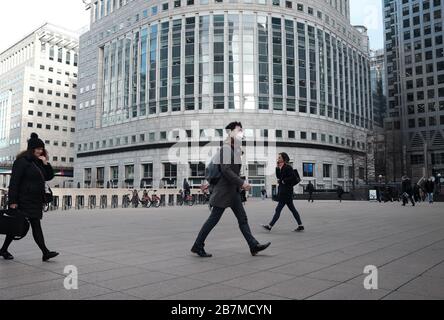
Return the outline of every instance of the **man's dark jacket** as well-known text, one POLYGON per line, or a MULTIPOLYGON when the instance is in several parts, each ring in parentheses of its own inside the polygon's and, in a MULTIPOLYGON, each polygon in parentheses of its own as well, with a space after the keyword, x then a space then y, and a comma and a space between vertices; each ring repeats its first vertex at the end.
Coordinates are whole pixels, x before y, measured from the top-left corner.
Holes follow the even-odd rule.
POLYGON ((244 185, 244 180, 240 178, 241 164, 241 157, 242 153, 241 149, 231 146, 230 141, 226 141, 223 145, 220 151, 221 161, 220 167, 222 175, 216 185, 212 187, 210 201, 210 205, 213 207, 224 208, 232 207, 236 201, 240 201, 240 188, 244 185))

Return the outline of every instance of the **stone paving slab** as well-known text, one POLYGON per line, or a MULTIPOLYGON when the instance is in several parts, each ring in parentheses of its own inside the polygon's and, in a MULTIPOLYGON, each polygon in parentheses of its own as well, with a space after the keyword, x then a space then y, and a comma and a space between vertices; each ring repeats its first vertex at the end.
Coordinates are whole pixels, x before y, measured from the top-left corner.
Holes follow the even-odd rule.
POLYGON ((272 242, 270 249, 255 257, 251 256, 232 212, 228 209, 207 240, 206 249, 215 256, 210 259, 201 259, 189 252, 200 228, 209 214, 206 206, 139 209, 117 209, 53 212, 45 214, 43 227, 47 244, 50 249, 59 251, 61 255, 49 263, 41 262, 41 255, 31 236, 11 244, 10 251, 16 258, 12 261, 0 260, 0 300, 19 299, 68 300, 72 299, 99 300, 213 299, 244 300, 303 299, 444 299, 444 203, 420 204, 416 208, 403 207, 398 203, 387 203, 318 201, 313 204, 302 201, 295 202, 306 227, 306 233, 295 233, 296 223, 286 208, 272 232, 265 231, 259 226, 270 221, 276 204, 270 201, 248 200, 246 209, 253 234, 261 242, 272 242), (77 266, 79 274, 79 290, 66 290, 63 285, 65 277, 64 268, 68 265, 77 266), (366 275, 362 272, 367 265, 378 266, 378 290, 366 290, 363 285, 366 275))

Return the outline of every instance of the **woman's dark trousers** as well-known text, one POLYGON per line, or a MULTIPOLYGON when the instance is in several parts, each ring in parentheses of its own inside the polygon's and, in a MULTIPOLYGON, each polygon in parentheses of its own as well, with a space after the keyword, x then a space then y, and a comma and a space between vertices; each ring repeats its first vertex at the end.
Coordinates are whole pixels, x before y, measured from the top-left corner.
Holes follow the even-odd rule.
POLYGON ((299 214, 294 205, 293 200, 289 199, 291 200, 285 201, 279 201, 278 205, 276 208, 275 214, 269 226, 273 227, 279 219, 282 211, 285 206, 289 206, 288 207, 292 213, 298 224, 298 225, 302 225, 302 222, 299 214))
MULTIPOLYGON (((44 237, 41 225, 41 220, 39 219, 28 219, 30 223, 32 230, 33 236, 36 243, 44 255, 50 251, 46 248, 44 237)), ((3 246, 0 250, 1 251, 7 251, 9 247, 13 240, 13 236, 6 236, 3 246)))
MULTIPOLYGON (((255 248, 259 243, 253 236, 250 229, 247 216, 241 201, 240 197, 237 197, 233 204, 231 208, 235 215, 238 221, 240 229, 242 233, 250 248, 255 248)), ((213 207, 210 216, 203 226, 195 242, 195 247, 200 248, 204 248, 204 244, 207 237, 212 230, 217 224, 221 218, 225 210, 224 208, 213 207)))

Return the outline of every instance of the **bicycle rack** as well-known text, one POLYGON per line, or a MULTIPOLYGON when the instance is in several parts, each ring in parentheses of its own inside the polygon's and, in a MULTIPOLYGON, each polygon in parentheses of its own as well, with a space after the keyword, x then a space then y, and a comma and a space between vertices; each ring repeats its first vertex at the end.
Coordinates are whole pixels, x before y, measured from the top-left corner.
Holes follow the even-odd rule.
POLYGON ((62 203, 62 210, 68 210, 72 208, 72 196, 68 195, 69 196, 63 196, 62 203))
POLYGON ((168 198, 168 206, 174 206, 174 195, 169 195, 168 198))
POLYGON ((129 208, 131 206, 131 202, 129 197, 127 198, 126 198, 125 194, 123 197, 122 195, 122 208, 129 208))
POLYGON ((96 196, 94 195, 90 195, 88 198, 88 208, 91 209, 95 209, 96 207, 96 196))
POLYGON ((177 205, 181 205, 183 202, 182 196, 180 195, 176 195, 176 200, 175 204, 177 205))
POLYGON ((53 201, 50 203, 49 208, 50 211, 58 210, 59 208, 59 196, 53 196, 53 201))
POLYGON ((102 195, 100 198, 100 208, 103 209, 107 208, 107 197, 106 195, 102 195))
POLYGON ((111 202, 111 208, 118 208, 118 195, 112 195, 111 202))
POLYGON ((160 206, 164 207, 166 204, 166 197, 165 195, 161 195, 160 198, 160 206))
POLYGON ((77 210, 83 209, 85 204, 84 197, 83 195, 79 195, 77 196, 76 197, 76 202, 75 206, 77 210))

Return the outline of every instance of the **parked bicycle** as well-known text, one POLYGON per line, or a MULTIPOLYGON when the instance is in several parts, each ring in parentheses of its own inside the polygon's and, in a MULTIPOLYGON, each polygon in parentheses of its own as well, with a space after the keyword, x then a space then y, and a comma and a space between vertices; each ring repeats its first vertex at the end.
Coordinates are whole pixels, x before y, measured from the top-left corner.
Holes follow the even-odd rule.
POLYGON ((196 200, 191 194, 184 196, 184 192, 180 192, 178 196, 178 198, 177 205, 181 206, 185 205, 192 206, 196 203, 196 200))
POLYGON ((155 190, 154 189, 153 194, 150 198, 149 192, 151 191, 144 191, 142 198, 141 200, 140 198, 140 202, 144 208, 149 208, 152 206, 156 207, 157 208, 159 207, 161 203, 161 199, 156 195, 157 190, 155 190))
POLYGON ((132 207, 134 208, 138 208, 139 202, 140 201, 139 196, 137 190, 134 190, 133 193, 131 200, 132 207))
POLYGON ((131 202, 130 199, 130 194, 125 194, 122 199, 122 208, 127 208, 129 207, 131 202))

